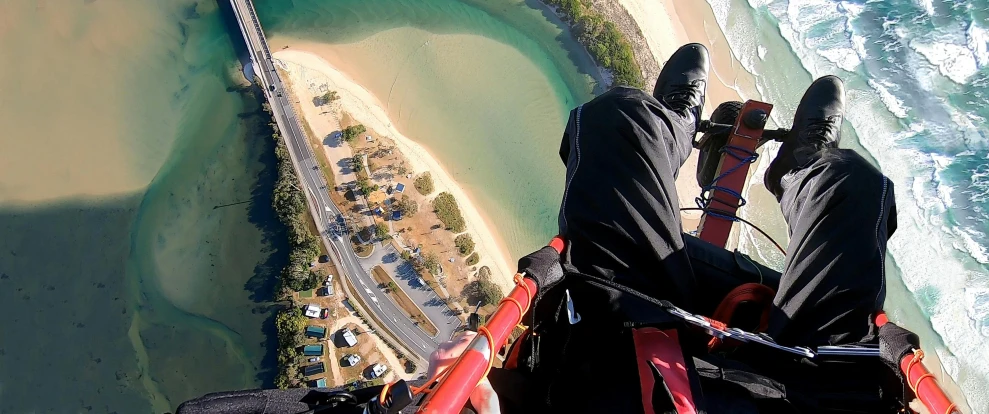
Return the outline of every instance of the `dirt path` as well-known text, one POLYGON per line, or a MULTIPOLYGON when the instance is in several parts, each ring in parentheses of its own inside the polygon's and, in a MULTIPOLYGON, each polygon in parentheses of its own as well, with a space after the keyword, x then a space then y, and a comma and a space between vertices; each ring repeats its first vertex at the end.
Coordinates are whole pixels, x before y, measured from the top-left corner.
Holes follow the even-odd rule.
MULTIPOLYGON (((406 374, 404 367, 393 352, 381 352, 381 350, 391 350, 384 341, 373 334, 361 334, 359 338, 360 344, 357 351, 369 362, 374 363, 384 359, 383 363, 390 368, 383 378, 386 383, 401 379, 409 380, 414 378, 416 374, 406 374), (372 341, 367 341, 368 337, 372 341)), ((332 335, 348 324, 357 324, 363 332, 368 332, 372 329, 358 317, 352 315, 335 319, 328 332, 332 335)), ((337 352, 341 351, 334 347, 331 340, 330 347, 333 361, 330 362, 331 369, 341 381, 346 381, 342 376, 339 361, 343 354, 337 352)))

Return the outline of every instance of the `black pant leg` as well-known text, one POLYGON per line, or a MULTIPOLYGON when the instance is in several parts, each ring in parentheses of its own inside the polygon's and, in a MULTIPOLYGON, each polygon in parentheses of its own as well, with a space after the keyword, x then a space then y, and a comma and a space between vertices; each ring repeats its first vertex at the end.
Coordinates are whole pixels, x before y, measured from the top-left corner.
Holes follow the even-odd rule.
POLYGON ((882 308, 885 297, 885 260, 887 241, 895 229, 896 223, 893 183, 854 151, 843 149, 827 149, 805 157, 804 167, 784 176, 781 208, 789 227, 791 237, 784 270, 770 323, 769 333, 782 343, 805 345, 835 344, 860 341, 871 335, 873 314, 882 308))
POLYGON ((638 89, 615 88, 572 111, 561 145, 561 156, 567 167, 566 188, 559 215, 560 232, 570 241, 569 262, 581 272, 601 276, 687 308, 696 290, 696 283, 684 246, 675 182, 679 169, 690 154, 692 136, 685 132, 689 127, 684 119, 666 108, 653 97, 638 89))

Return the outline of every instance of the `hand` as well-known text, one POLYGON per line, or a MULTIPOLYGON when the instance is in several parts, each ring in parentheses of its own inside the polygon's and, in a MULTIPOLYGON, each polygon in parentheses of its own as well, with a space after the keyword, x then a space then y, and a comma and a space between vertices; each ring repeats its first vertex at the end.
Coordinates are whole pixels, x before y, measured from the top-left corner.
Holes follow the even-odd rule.
MULTIPOLYGON (((452 365, 464 351, 477 334, 473 332, 465 332, 451 340, 440 344, 436 350, 430 354, 427 378, 434 378, 452 365)), ((500 414, 500 407, 498 398, 487 378, 483 378, 470 395, 470 402, 479 414, 500 414)))

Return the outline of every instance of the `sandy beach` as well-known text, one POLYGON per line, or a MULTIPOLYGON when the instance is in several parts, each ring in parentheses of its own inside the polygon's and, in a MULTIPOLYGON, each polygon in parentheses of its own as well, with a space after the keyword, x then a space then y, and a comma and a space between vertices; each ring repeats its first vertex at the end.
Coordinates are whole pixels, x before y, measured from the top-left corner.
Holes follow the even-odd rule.
MULTIPOLYGON (((296 65, 319 73, 325 80, 327 88, 338 91, 341 108, 359 122, 378 133, 391 139, 409 162, 411 170, 416 174, 429 171, 433 177, 436 193, 449 192, 457 199, 466 223, 467 232, 471 234, 481 258, 478 266, 490 266, 495 281, 507 291, 512 285, 511 279, 515 272, 508 250, 492 229, 493 227, 473 202, 466 192, 425 148, 398 131, 388 116, 380 100, 365 88, 355 82, 347 75, 319 56, 296 47, 292 50, 283 50, 273 54, 276 59, 289 64, 285 67, 292 73, 292 66, 296 65)), ((315 134, 324 137, 338 131, 325 122, 312 122, 311 117, 320 115, 306 113, 315 134)), ((300 100, 311 100, 315 93, 307 89, 299 88, 300 100)))

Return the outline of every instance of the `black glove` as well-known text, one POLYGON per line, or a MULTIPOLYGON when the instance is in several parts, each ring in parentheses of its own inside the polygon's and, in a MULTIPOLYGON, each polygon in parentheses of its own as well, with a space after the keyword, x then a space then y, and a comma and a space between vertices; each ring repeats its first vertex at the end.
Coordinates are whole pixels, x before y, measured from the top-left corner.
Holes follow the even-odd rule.
POLYGON ((900 366, 900 361, 908 354, 912 353, 916 349, 920 349, 920 343, 919 338, 916 334, 893 323, 889 322, 879 328, 878 332, 880 351, 880 357, 885 365, 889 367, 899 380, 902 387, 902 401, 904 404, 914 398, 913 392, 909 388, 907 379, 901 371, 900 366))
POLYGON ((524 272, 526 277, 532 278, 536 283, 538 289, 537 298, 541 296, 563 280, 564 274, 562 266, 560 262, 560 254, 552 247, 546 246, 520 259, 518 263, 518 270, 520 273, 524 272))

